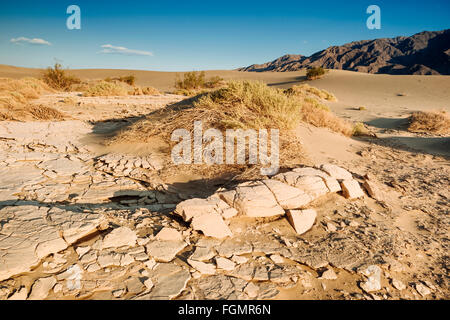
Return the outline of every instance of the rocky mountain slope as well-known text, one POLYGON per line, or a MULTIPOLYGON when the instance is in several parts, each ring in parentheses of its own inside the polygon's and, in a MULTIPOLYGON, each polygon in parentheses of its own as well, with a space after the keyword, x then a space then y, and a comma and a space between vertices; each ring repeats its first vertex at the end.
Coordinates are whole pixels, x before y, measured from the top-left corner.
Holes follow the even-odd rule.
POLYGON ((274 71, 280 72, 291 71, 297 71, 301 69, 320 66, 329 69, 336 69, 381 74, 385 74, 446 75, 450 75, 450 29, 432 32, 425 31, 409 37, 400 37, 358 41, 339 46, 333 46, 318 52, 309 57, 298 55, 286 55, 273 61, 262 64, 256 64, 239 69, 239 71, 251 71, 255 72, 274 71))

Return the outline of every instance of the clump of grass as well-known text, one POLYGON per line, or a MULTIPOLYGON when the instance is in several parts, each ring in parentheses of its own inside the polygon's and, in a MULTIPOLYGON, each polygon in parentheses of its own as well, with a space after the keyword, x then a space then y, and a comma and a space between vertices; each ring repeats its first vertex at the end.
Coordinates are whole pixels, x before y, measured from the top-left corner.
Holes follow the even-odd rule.
POLYGON ((338 117, 331 112, 327 109, 322 108, 315 103, 308 103, 308 101, 304 101, 306 102, 302 107, 301 119, 306 122, 315 126, 318 127, 328 128, 335 132, 348 136, 352 135, 352 124, 345 120, 338 117))
POLYGON ((310 86, 309 84, 301 84, 299 85, 294 85, 294 86, 290 88, 285 90, 286 95, 300 96, 304 97, 303 96, 307 95, 320 98, 321 99, 329 101, 337 101, 337 98, 332 94, 325 90, 310 86))
POLYGON ((51 87, 57 90, 69 91, 72 86, 81 82, 79 79, 72 75, 69 75, 66 70, 63 69, 61 64, 55 63, 54 67, 48 67, 42 75, 42 80, 46 83, 51 87))
POLYGON ((84 91, 83 95, 87 97, 104 96, 124 96, 128 95, 128 91, 125 87, 118 84, 111 82, 102 81, 90 86, 84 91))
POLYGON ((192 99, 187 106, 180 108, 168 107, 152 114, 144 120, 139 122, 128 132, 124 132, 121 137, 135 139, 135 134, 139 132, 142 139, 157 135, 161 135, 168 139, 175 129, 182 128, 192 129, 194 121, 202 121, 204 127, 213 127, 219 129, 254 129, 265 128, 292 129, 300 120, 301 105, 298 100, 287 96, 261 82, 251 81, 230 81, 226 87, 200 95, 192 99))
POLYGON ((364 106, 360 106, 356 108, 358 109, 356 110, 363 111, 367 110, 368 109, 364 106))
POLYGON ((450 116, 444 111, 435 111, 421 112, 414 112, 409 119, 409 125, 408 130, 412 132, 426 133, 441 134, 450 134, 450 116))
MULTIPOLYGON (((262 82, 246 80, 242 81, 229 81, 225 87, 211 91, 154 112, 142 120, 137 122, 114 138, 113 141, 124 142, 152 142, 155 138, 164 140, 169 145, 174 144, 170 140, 173 131, 182 128, 192 132, 194 121, 202 121, 203 130, 210 128, 220 129, 223 133, 228 129, 278 129, 280 133, 280 161, 281 167, 299 163, 301 144, 293 130, 303 121, 319 127, 326 127, 346 135, 352 135, 352 124, 337 117, 326 107, 313 98, 306 96, 301 97, 287 94, 282 90, 270 87, 262 82)), ((224 166, 226 170, 241 170, 240 166, 224 166)), ((224 169, 213 170, 209 167, 208 172, 219 172, 224 169)))
POLYGON ((176 75, 175 84, 176 91, 173 93, 182 95, 191 96, 210 91, 209 89, 214 89, 219 87, 223 85, 223 79, 217 76, 209 78, 207 81, 205 72, 203 71, 199 72, 193 71, 184 73, 182 80, 178 74, 176 75))
POLYGON ((363 123, 359 122, 353 126, 352 135, 355 136, 374 136, 374 135, 363 123))
POLYGON ((0 120, 12 120, 16 121, 27 120, 60 120, 64 118, 64 115, 53 108, 41 106, 35 106, 30 104, 31 100, 38 98, 41 94, 54 92, 54 90, 41 80, 33 78, 25 78, 17 80, 2 78, 4 79, 0 79, 0 120))
POLYGON ((205 83, 205 73, 204 71, 200 72, 193 71, 191 72, 185 72, 182 80, 177 73, 175 83, 175 88, 180 89, 188 90, 197 89, 203 88, 205 83))
POLYGON ((321 78, 326 72, 324 68, 320 67, 314 67, 307 70, 306 76, 308 80, 313 80, 321 78))

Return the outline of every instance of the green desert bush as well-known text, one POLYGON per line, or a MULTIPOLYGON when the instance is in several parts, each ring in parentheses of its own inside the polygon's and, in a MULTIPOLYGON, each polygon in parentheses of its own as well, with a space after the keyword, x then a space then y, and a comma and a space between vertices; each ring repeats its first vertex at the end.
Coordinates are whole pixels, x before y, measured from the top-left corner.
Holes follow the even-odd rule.
POLYGON ((62 68, 61 64, 55 63, 54 67, 49 67, 43 72, 42 76, 42 80, 48 85, 53 88, 57 90, 69 91, 72 86, 81 82, 77 77, 68 74, 67 71, 62 68))
POLYGON ((355 136, 371 136, 372 134, 366 127, 363 123, 359 122, 353 126, 352 135, 355 136))
POLYGON ((224 84, 222 77, 216 76, 206 79, 206 75, 204 71, 199 72, 195 71, 184 73, 182 80, 177 73, 175 81, 175 87, 176 89, 174 93, 177 94, 189 96, 195 95, 207 92, 211 89, 218 88, 224 84))
POLYGON ((308 80, 314 80, 319 78, 323 76, 325 73, 326 72, 324 68, 320 67, 314 67, 307 70, 306 76, 308 80))
POLYGON ((205 72, 203 71, 199 72, 194 71, 190 72, 185 72, 182 80, 177 73, 175 83, 175 88, 180 89, 188 90, 197 89, 203 88, 205 83, 205 72))
POLYGON ((131 86, 134 86, 136 82, 136 78, 134 75, 130 75, 128 76, 112 77, 108 77, 104 79, 104 81, 109 82, 113 82, 117 81, 125 83, 131 86))

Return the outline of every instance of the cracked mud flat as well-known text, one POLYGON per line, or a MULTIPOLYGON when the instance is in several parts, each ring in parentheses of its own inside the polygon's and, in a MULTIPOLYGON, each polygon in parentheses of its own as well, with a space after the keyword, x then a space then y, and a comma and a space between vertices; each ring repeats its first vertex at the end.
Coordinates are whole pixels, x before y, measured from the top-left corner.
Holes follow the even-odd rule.
MULTIPOLYGON (((75 108, 66 108, 74 119, 61 122, 0 122, 0 299, 438 299, 449 298, 448 252, 450 163, 444 158, 400 150, 386 146, 365 144, 352 159, 344 162, 335 161, 343 170, 317 163, 315 167, 293 168, 263 181, 243 182, 231 188, 214 190, 203 196, 194 190, 186 192, 158 178, 165 163, 151 152, 125 154, 122 149, 106 151, 91 141, 92 135, 107 133, 125 123, 120 110, 127 104, 127 117, 136 117, 181 98, 169 95, 156 97, 118 98, 79 98, 82 104, 94 103, 91 111, 80 111, 75 108)), ((42 101, 56 104, 64 95, 43 96, 42 101)))

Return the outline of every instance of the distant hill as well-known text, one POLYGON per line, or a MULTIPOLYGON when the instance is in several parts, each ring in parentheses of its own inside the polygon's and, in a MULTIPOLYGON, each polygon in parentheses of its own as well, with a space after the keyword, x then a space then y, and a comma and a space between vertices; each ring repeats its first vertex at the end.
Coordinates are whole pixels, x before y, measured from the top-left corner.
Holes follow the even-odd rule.
POLYGON ((425 31, 409 37, 401 37, 359 41, 354 42, 340 46, 333 46, 318 52, 308 57, 300 55, 286 55, 273 61, 262 64, 256 64, 238 69, 240 71, 258 72, 273 71, 283 72, 288 71, 297 71, 301 69, 320 66, 329 69, 338 69, 370 73, 383 74, 408 75, 450 75, 450 29, 432 32, 425 31))

